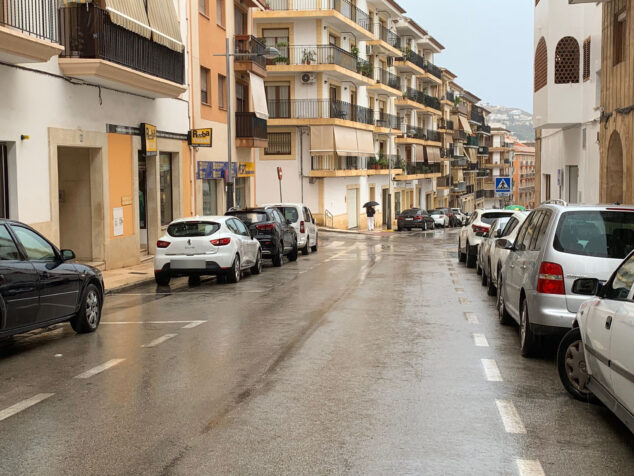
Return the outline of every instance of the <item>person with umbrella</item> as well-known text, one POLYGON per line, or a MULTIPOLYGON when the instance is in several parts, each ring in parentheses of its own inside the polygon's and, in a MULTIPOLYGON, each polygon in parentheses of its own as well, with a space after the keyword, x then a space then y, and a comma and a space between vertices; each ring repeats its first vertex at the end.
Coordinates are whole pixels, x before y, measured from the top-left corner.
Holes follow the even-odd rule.
POLYGON ((374 207, 380 205, 375 201, 371 201, 364 204, 363 206, 366 210, 367 221, 367 225, 368 231, 374 231, 374 224, 376 211, 374 207))

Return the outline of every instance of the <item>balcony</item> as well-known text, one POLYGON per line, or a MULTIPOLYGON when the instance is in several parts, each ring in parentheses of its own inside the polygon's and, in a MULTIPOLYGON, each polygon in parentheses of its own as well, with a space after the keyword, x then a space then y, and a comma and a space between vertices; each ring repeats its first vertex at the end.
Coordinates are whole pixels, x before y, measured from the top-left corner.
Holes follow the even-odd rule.
POLYGON ((491 131, 491 127, 489 125, 483 124, 477 128, 477 132, 480 133, 490 135, 491 131))
POLYGON ((463 182, 456 183, 453 187, 452 186, 451 193, 458 194, 463 194, 467 193, 467 186, 466 182, 462 181, 463 182))
POLYGON ((250 35, 235 35, 235 52, 239 55, 254 55, 252 56, 236 56, 234 65, 235 71, 246 72, 251 72, 261 77, 266 78, 266 59, 263 55, 266 48, 265 43, 258 39, 250 35))
POLYGON ((469 135, 464 145, 466 147, 472 147, 479 148, 479 140, 477 136, 471 136, 469 135))
POLYGON ((469 136, 468 135, 465 131, 461 130, 454 130, 453 135, 453 139, 465 142, 467 141, 469 136))
POLYGON ((57 14, 58 0, 40 0, 36 2, 27 0, 0 0, 0 61, 7 62, 13 64, 39 62, 46 62, 61 52, 63 48, 59 43, 57 14))
POLYGON ((480 170, 476 171, 476 178, 485 178, 490 176, 491 175, 491 171, 489 170, 480 170))
POLYGON ((346 31, 346 28, 354 28, 357 39, 361 41, 374 39, 370 22, 369 15, 347 0, 268 0, 264 11, 255 10, 253 14, 254 19, 283 22, 300 17, 305 19, 310 18, 318 18, 328 22, 333 22, 338 31, 346 31))
POLYGON ((385 27, 382 23, 375 23, 374 28, 374 35, 377 39, 367 43, 379 50, 377 53, 386 54, 386 55, 395 56, 400 54, 401 44, 401 39, 399 35, 385 27))
POLYGON ((430 96, 420 91, 408 86, 406 90, 403 94, 403 99, 397 101, 397 106, 404 106, 411 107, 412 105, 411 101, 419 105, 423 106, 421 109, 433 112, 435 114, 440 114, 440 101, 437 97, 430 96))
POLYGON ((313 45, 311 46, 285 46, 280 48, 281 56, 267 62, 269 72, 287 73, 322 72, 326 69, 322 65, 333 65, 327 71, 343 80, 347 80, 351 77, 370 85, 374 85, 374 74, 372 65, 368 62, 359 58, 352 53, 334 45, 313 45))
POLYGON ((445 118, 441 118, 438 122, 438 129, 446 130, 449 131, 453 131, 454 129, 454 125, 453 121, 444 119, 445 118))
POLYGON ((405 124, 401 124, 401 129, 403 136, 396 139, 396 143, 407 144, 425 142, 433 142, 438 144, 430 144, 440 146, 440 140, 441 142, 440 134, 436 131, 417 127, 405 124))
POLYGON ((400 117, 390 114, 382 112, 375 112, 375 127, 380 128, 386 129, 401 130, 401 124, 400 117))
POLYGON ((484 116, 481 112, 481 111, 473 107, 469 116, 469 118, 471 121, 481 125, 483 125, 485 121, 484 116))
POLYGON ((424 58, 419 55, 415 52, 410 49, 411 48, 406 48, 403 52, 403 56, 395 59, 395 66, 403 71, 415 74, 420 74, 424 72, 425 61, 424 58), (412 67, 413 64, 416 67, 412 67), (409 65, 406 63, 410 63, 409 65))
POLYGON ((118 89, 157 98, 162 97, 176 98, 186 91, 184 83, 184 53, 175 51, 117 25, 112 23, 106 11, 92 5, 79 5, 60 9, 60 35, 64 49, 59 60, 59 67, 65 75, 83 79, 100 85, 111 86, 115 84, 118 89))
POLYGON ((315 124, 315 119, 343 120, 374 126, 374 111, 368 108, 338 100, 322 99, 288 99, 286 100, 268 100, 269 121, 268 125, 299 125, 298 120, 306 119, 306 125, 315 124))
POLYGON ((254 112, 236 112, 235 116, 236 124, 236 147, 255 148, 265 148, 268 146, 267 133, 267 120, 256 117, 254 112))
POLYGON ((483 156, 488 156, 489 152, 489 148, 485 146, 479 146, 478 149, 477 154, 483 156))
POLYGON ((402 170, 397 166, 401 161, 398 155, 388 156, 381 155, 377 157, 327 156, 311 157, 311 167, 310 176, 323 178, 332 177, 364 176, 371 175, 376 175, 401 174, 402 170), (390 160, 393 168, 389 170, 390 160))
POLYGON ((441 171, 441 164, 431 164, 419 162, 414 162, 412 163, 407 163, 402 165, 403 173, 395 177, 394 180, 399 181, 405 181, 430 178, 435 178, 440 177, 441 171))
POLYGON ((465 157, 460 157, 458 158, 454 158, 451 162, 451 166, 454 167, 461 167, 459 168, 465 167, 469 164, 469 160, 465 157))
POLYGON ((392 96, 401 96, 401 78, 398 76, 382 68, 374 68, 374 79, 377 84, 368 86, 368 90, 375 91, 382 91, 392 96))
POLYGON ((456 97, 453 91, 447 91, 445 94, 444 99, 452 103, 456 102, 455 101, 455 97, 456 97))
POLYGON ((447 189, 453 186, 453 177, 450 175, 445 175, 447 176, 442 176, 436 179, 436 188, 439 189, 447 189))
POLYGON ((441 148, 441 158, 446 159, 450 159, 454 157, 454 151, 453 147, 450 147, 446 148, 441 148))

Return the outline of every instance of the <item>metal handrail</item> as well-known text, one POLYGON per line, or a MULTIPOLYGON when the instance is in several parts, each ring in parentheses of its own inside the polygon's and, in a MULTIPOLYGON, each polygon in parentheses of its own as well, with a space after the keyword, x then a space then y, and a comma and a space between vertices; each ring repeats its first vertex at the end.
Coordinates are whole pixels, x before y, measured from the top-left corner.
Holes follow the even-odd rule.
POLYGON ((327 221, 329 216, 331 220, 331 227, 334 228, 334 216, 329 210, 325 209, 324 212, 324 225, 327 226, 327 221))

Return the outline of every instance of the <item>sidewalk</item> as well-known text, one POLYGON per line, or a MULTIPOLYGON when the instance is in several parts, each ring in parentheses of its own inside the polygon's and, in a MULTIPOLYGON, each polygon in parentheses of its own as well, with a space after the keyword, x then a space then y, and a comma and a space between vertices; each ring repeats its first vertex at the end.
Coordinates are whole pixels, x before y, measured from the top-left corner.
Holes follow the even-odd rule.
POLYGON ((371 235, 369 236, 376 235, 382 235, 394 232, 394 230, 389 230, 381 228, 375 228, 375 230, 371 232, 366 230, 349 230, 339 229, 322 226, 318 226, 318 230, 322 232, 327 232, 347 234, 352 234, 371 235))
POLYGON ((112 291, 125 289, 145 282, 153 281, 154 279, 153 260, 149 260, 135 266, 104 271, 102 272, 106 294, 111 293, 112 291))

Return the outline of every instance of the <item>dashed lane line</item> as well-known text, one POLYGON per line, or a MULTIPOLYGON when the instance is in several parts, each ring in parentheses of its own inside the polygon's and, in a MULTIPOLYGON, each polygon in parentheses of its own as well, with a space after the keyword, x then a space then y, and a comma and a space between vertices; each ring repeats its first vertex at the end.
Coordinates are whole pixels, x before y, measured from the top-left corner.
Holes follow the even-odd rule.
POLYGON ((489 345, 485 335, 484 334, 474 333, 473 336, 474 342, 477 347, 489 347, 489 345))
POLYGON ((200 320, 202 321, 193 321, 189 323, 182 327, 182 329, 187 329, 194 328, 208 321, 204 321, 200 320))
POLYGON ((539 460, 535 460, 517 459, 516 462, 520 476, 545 476, 545 473, 539 460))
POLYGON ((124 361, 126 359, 112 359, 100 365, 86 371, 74 377, 78 379, 87 379, 96 375, 117 365, 124 361))
POLYGON ((464 312, 465 319, 471 324, 479 324, 479 320, 476 314, 472 312, 464 312))
POLYGON ((172 320, 168 321, 103 321, 99 323, 102 325, 118 325, 141 324, 187 324, 181 328, 193 328, 207 322, 206 320, 197 320, 193 321, 189 320, 172 320))
POLYGON ((496 405, 506 432, 513 434, 526 434, 526 429, 513 403, 507 400, 500 400, 496 399, 496 405))
POLYGON ((347 248, 324 260, 324 262, 329 262, 338 258, 346 254, 351 252, 356 249, 356 245, 354 245, 347 248))
POLYGON ((17 403, 5 409, 0 411, 0 422, 12 416, 45 400, 54 395, 53 393, 41 393, 17 403))
POLYGON ((166 334, 154 340, 147 344, 142 345, 141 347, 144 348, 150 348, 155 347, 163 343, 164 342, 177 336, 177 334, 166 334))
POLYGON ((481 359, 481 361, 485 374, 487 381, 492 382, 502 382, 503 380, 501 374, 497 365, 496 361, 492 359, 481 359))

